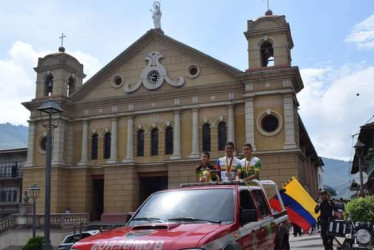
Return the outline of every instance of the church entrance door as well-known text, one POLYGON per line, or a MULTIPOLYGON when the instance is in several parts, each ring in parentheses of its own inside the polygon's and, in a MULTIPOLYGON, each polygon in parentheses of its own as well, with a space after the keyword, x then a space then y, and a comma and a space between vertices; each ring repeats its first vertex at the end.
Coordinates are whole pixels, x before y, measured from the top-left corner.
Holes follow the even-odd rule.
POLYGON ((163 190, 168 188, 168 178, 167 173, 163 172, 158 172, 156 173, 145 173, 139 174, 139 204, 137 205, 140 205, 153 193, 157 191, 163 190))
POLYGON ((103 213, 104 192, 104 180, 103 176, 93 176, 93 181, 92 204, 91 221, 100 221, 101 217, 103 213))

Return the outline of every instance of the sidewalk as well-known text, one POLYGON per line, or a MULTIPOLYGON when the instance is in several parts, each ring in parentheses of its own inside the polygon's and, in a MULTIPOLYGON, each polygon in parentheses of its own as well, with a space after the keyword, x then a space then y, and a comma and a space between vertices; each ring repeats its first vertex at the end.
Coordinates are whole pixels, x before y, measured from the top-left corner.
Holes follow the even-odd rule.
MULTIPOLYGON (((312 235, 306 234, 304 234, 301 236, 294 237, 291 233, 290 236, 289 241, 290 243, 290 249, 298 250, 302 249, 313 250, 324 250, 324 249, 320 235, 318 232, 313 232, 312 235)), ((335 250, 339 246, 337 242, 334 239, 334 248, 335 250)), ((343 242, 344 238, 338 238, 339 242, 343 242)))

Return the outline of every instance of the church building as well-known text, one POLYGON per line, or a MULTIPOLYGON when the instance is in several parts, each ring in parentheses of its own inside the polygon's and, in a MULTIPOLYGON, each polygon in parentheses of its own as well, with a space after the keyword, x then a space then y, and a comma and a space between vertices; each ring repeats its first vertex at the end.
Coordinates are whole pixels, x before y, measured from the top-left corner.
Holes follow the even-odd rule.
MULTIPOLYGON (((298 66, 292 66, 291 53, 293 42, 289 25, 283 15, 275 15, 269 10, 255 21, 249 20, 243 38, 248 40, 248 50, 243 52, 244 57, 248 52, 248 70, 242 71, 201 52, 166 35, 159 24, 146 33, 84 83, 84 66, 61 46, 59 51, 39 59, 36 68, 36 87, 35 98, 22 104, 30 111, 27 160, 23 168, 23 186, 25 190, 35 182, 40 188, 40 197, 45 197, 46 133, 38 108, 51 98, 63 108, 58 125, 52 132, 51 213, 63 213, 68 206, 73 213, 85 212, 90 213, 90 220, 104 220, 122 219, 127 212, 134 211, 153 191, 178 187, 182 183, 197 181, 194 170, 200 162, 200 154, 204 151, 210 152, 212 164, 219 157, 224 156, 225 142, 234 142, 240 155, 243 143, 251 143, 254 155, 261 159, 261 179, 271 179, 281 186, 294 175, 312 196, 316 196, 318 191, 318 176, 322 163, 317 154, 299 115, 297 95, 304 87, 298 66)), ((44 199, 37 199, 37 213, 43 213, 44 199)))

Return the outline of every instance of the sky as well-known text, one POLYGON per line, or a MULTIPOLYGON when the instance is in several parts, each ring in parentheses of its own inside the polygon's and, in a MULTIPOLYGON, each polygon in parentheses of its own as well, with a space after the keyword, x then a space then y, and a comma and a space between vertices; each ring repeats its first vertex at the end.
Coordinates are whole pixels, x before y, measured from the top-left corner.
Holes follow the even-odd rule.
MULTIPOLYGON (((374 120, 374 0, 269 0, 269 6, 274 15, 285 15, 290 26, 294 44, 292 51, 292 66, 298 66, 304 83, 304 88, 297 96, 299 103, 299 113, 319 156, 351 161, 354 152, 353 148, 361 125, 374 120)), ((154 1, 146 0, 78 0, 22 0, 12 1, 0 0, 0 67, 0 123, 8 122, 17 125, 26 125, 30 114, 21 103, 35 98, 36 67, 38 58, 57 51, 61 44, 60 35, 65 34, 64 45, 66 52, 74 56, 84 65, 85 81, 113 59, 153 27, 152 15, 151 11, 154 1)), ((264 15, 267 8, 267 0, 161 0, 162 21, 161 26, 165 34, 181 42, 243 71, 248 68, 247 41, 243 33, 247 27, 247 20, 254 20, 264 15)))

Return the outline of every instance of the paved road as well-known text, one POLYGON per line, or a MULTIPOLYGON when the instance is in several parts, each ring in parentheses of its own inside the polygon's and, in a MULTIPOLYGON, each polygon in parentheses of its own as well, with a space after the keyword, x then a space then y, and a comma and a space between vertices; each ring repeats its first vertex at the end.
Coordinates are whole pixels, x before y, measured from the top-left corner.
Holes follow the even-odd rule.
MULTIPOLYGON (((294 237, 291 233, 290 238, 290 246, 291 250, 299 250, 303 249, 310 250, 324 250, 323 243, 322 245, 322 240, 319 233, 316 232, 311 235, 305 234, 301 236, 294 237)), ((336 241, 334 239, 334 249, 337 249, 338 245, 336 241)), ((343 238, 341 238, 337 239, 341 242, 343 242, 343 238)))

